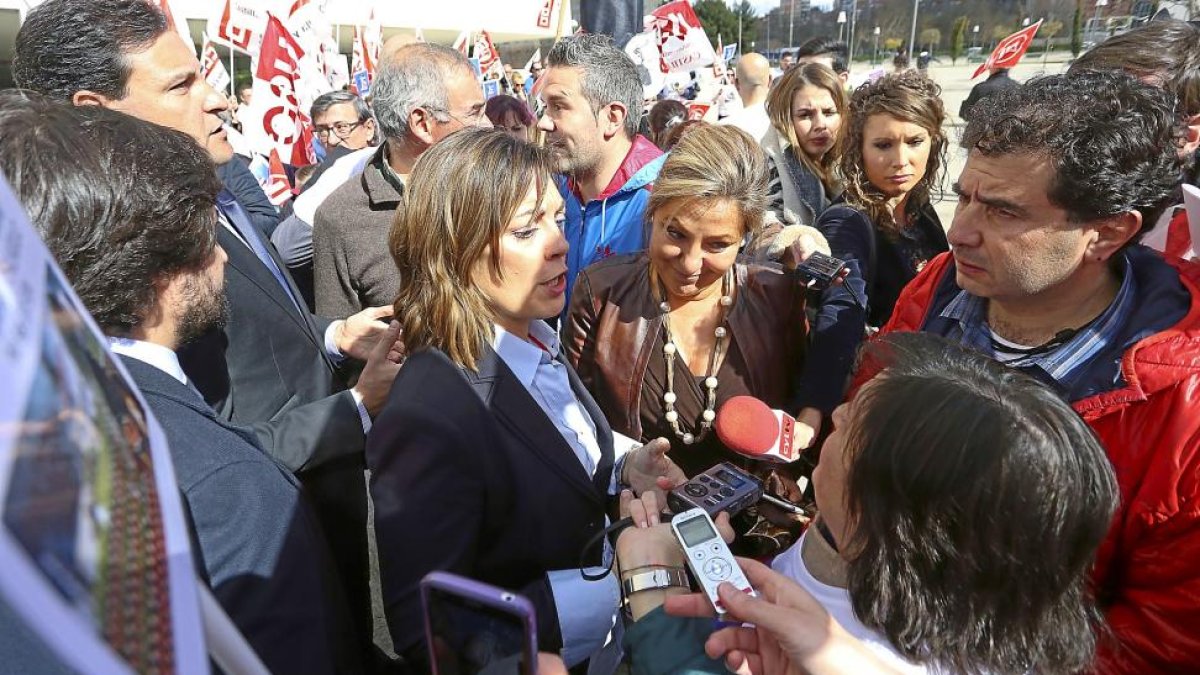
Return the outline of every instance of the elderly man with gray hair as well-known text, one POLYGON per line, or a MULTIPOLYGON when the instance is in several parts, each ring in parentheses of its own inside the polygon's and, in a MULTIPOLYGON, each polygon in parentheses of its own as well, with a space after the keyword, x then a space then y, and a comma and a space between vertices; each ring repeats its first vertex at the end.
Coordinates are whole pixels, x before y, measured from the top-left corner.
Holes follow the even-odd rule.
POLYGON ((481 89, 467 60, 453 49, 426 43, 413 43, 400 48, 384 62, 372 87, 373 111, 384 141, 369 157, 360 173, 339 186, 316 210, 313 226, 313 268, 316 311, 319 315, 340 316, 341 308, 391 305, 398 291, 400 280, 388 253, 388 234, 397 209, 402 207, 404 184, 418 158, 435 143, 461 128, 472 126, 490 126, 481 89))

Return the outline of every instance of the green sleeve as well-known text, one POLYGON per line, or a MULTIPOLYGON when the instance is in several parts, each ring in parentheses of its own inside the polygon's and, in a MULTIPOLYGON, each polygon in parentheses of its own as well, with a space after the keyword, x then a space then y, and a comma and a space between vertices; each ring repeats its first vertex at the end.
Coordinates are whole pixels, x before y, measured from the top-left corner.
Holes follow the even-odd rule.
POLYGON ((659 607, 628 627, 624 639, 624 647, 631 660, 633 675, 662 675, 667 673, 688 675, 703 674, 726 675, 727 671, 723 662, 710 659, 704 654, 704 643, 713 628, 714 619, 681 618, 668 615, 659 607))

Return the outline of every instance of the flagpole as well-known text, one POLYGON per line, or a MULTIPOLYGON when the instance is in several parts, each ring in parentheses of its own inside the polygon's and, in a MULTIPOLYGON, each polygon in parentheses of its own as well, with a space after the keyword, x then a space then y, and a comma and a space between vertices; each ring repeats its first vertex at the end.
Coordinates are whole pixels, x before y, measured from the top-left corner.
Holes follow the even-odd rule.
POLYGON ((239 105, 242 102, 237 100, 236 91, 236 75, 234 59, 235 57, 235 50, 231 43, 229 46, 230 56, 230 94, 239 105))

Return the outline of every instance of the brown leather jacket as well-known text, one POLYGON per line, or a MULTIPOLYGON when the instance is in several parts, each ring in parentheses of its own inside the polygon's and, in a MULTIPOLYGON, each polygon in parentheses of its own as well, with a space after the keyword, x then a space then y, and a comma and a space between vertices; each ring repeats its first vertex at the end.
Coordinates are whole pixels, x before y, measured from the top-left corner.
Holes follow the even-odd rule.
MULTIPOLYGON (((651 358, 661 358, 660 343, 663 323, 658 302, 654 299, 649 280, 649 260, 646 253, 610 257, 587 268, 577 278, 562 339, 573 367, 607 416, 612 428, 635 439, 643 437, 640 411, 643 381, 651 358)), ((807 322, 805 316, 805 294, 792 275, 772 266, 736 264, 736 299, 727 316, 728 327, 746 363, 746 370, 735 373, 747 391, 772 407, 794 414, 799 407, 796 396, 807 340, 807 322)), ((728 396, 733 387, 722 386, 718 393, 718 408, 728 396)))

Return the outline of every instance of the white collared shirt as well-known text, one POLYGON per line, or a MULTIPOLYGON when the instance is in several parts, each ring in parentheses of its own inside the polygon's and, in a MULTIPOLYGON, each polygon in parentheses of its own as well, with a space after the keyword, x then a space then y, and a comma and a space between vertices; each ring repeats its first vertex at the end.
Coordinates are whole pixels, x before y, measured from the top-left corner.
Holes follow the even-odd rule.
POLYGON ((561 348, 560 339, 544 321, 533 321, 530 327, 530 337, 546 349, 510 333, 499 326, 495 327, 493 349, 535 400, 575 453, 589 478, 593 477, 600 459, 601 451, 597 440, 595 423, 579 401, 571 388, 566 365, 558 359, 561 348))
POLYGON ((141 361, 164 372, 183 384, 192 387, 180 364, 176 353, 167 347, 153 343, 129 338, 117 337, 107 337, 109 345, 114 353, 141 361))

